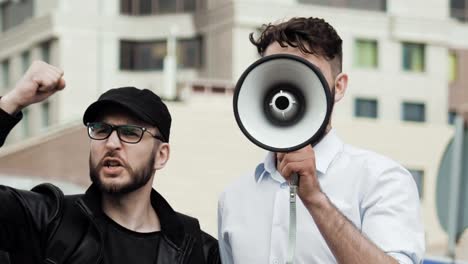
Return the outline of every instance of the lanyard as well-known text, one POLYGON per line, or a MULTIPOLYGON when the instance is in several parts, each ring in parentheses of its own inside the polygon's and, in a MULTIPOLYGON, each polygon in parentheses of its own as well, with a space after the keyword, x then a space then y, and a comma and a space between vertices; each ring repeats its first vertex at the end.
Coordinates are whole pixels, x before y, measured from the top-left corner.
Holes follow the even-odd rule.
POLYGON ((299 176, 296 172, 291 176, 290 185, 290 194, 289 199, 290 203, 289 216, 289 225, 288 248, 288 255, 286 264, 293 264, 294 254, 295 256, 296 236, 297 229, 296 224, 296 203, 297 191, 299 180, 299 176))

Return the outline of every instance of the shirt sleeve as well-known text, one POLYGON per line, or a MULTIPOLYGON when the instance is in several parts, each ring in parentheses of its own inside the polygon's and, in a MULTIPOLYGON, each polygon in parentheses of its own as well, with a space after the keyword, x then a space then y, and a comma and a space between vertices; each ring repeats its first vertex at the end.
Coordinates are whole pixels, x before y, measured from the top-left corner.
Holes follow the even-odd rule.
POLYGON ((2 109, 0 107, 0 147, 4 145, 5 140, 9 133, 13 128, 22 118, 22 114, 21 112, 13 116, 6 112, 2 109))
POLYGON ((362 214, 362 232, 381 249, 401 263, 408 263, 419 264, 423 257, 425 244, 424 237, 424 230, 420 214, 420 204, 418 192, 415 182, 410 173, 400 166, 393 166, 382 171, 361 202, 362 214))
POLYGON ((218 203, 218 241, 220 250, 221 262, 221 263, 226 264, 233 264, 234 262, 232 254, 232 251, 228 236, 225 234, 224 229, 223 222, 224 214, 223 216, 224 210, 224 199, 225 197, 223 192, 220 197, 218 203))

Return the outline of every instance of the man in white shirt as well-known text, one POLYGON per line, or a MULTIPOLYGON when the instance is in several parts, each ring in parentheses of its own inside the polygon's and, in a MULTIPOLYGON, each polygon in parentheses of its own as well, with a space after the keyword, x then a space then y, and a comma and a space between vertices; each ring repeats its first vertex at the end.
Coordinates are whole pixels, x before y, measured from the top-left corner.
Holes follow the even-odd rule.
MULTIPOLYGON (((358 149, 343 143, 328 123, 326 136, 317 144, 289 153, 269 153, 263 162, 250 174, 243 177, 226 189, 220 197, 218 215, 218 231, 222 262, 226 264, 237 263, 241 264, 286 263, 289 221, 289 182, 292 172, 300 174, 297 211, 297 233, 294 263, 368 263, 372 264, 395 263, 420 263, 424 253, 424 231, 420 216, 420 207, 417 188, 411 175, 402 166, 387 158, 372 152, 358 149)), ((288 21, 274 25, 267 25, 258 39, 250 38, 261 56, 284 53, 299 56, 319 67, 328 83, 336 103, 343 98, 347 87, 348 77, 342 70, 342 41, 331 25, 320 18, 293 18, 288 21)))

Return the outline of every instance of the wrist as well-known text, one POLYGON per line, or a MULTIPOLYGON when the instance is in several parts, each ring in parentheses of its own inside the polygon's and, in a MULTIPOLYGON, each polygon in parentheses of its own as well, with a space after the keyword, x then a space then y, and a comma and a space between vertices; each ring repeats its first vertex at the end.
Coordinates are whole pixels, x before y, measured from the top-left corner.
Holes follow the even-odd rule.
POLYGON ((320 209, 326 207, 329 203, 329 202, 328 198, 325 193, 324 194, 321 190, 304 197, 306 199, 302 199, 304 204, 307 208, 313 208, 320 209))
POLYGON ((10 93, 0 98, 0 108, 6 112, 11 115, 13 115, 21 111, 23 107, 18 103, 14 101, 11 97, 11 95, 10 93))

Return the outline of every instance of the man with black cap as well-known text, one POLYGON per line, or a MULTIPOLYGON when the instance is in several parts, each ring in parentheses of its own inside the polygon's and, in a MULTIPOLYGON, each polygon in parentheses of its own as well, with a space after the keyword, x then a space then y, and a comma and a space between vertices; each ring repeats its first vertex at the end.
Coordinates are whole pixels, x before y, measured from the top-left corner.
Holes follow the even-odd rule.
MULTIPOLYGON (((0 185, 0 250, 8 252, 10 263, 45 263, 49 264, 76 263, 149 263, 220 263, 217 242, 214 238, 201 231, 197 220, 174 211, 161 195, 152 188, 154 173, 164 167, 169 158, 170 150, 169 140, 170 136, 171 116, 165 104, 153 92, 132 87, 124 87, 110 90, 101 95, 97 101, 89 106, 84 115, 83 122, 87 126, 90 139, 90 153, 89 158, 91 185, 84 195, 64 196, 58 188, 50 184, 42 184, 29 191, 19 190, 0 185)), ((40 61, 35 61, 12 91, 0 99, 0 146, 9 132, 22 118, 21 110, 31 104, 42 101, 65 87, 62 70, 40 61)))

